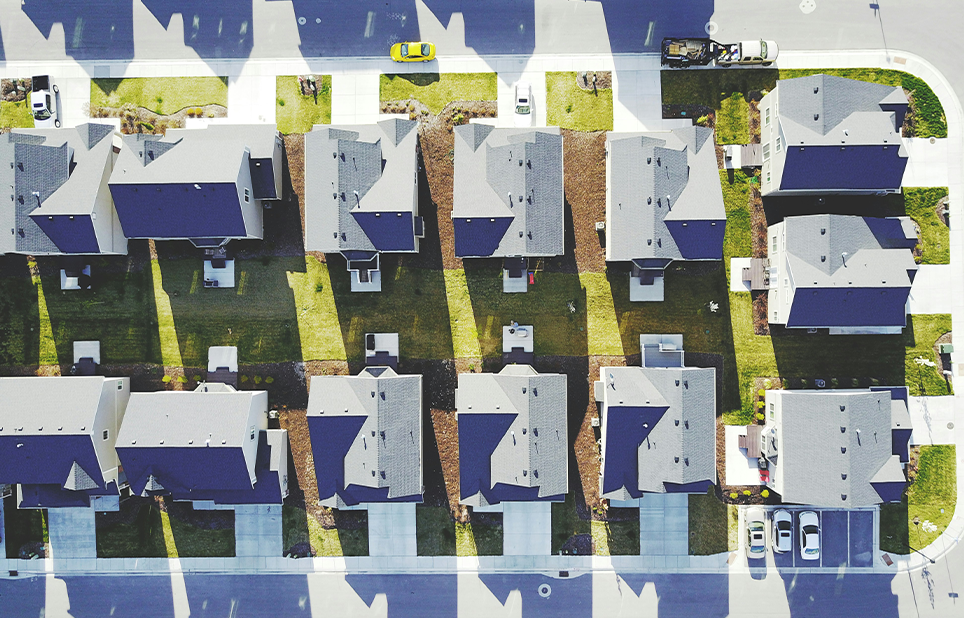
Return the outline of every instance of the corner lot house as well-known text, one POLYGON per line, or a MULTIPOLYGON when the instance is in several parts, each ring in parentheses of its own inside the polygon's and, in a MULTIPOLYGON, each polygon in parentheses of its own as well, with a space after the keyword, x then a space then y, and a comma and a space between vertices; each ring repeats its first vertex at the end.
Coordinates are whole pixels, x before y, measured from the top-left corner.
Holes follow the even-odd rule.
POLYGON ((120 491, 127 485, 114 448, 130 395, 129 378, 77 377, 0 377, 0 484, 16 484, 18 508, 94 507, 98 510, 118 510, 120 491))
POLYGON ((497 504, 501 502, 562 501, 568 491, 567 412, 567 377, 561 374, 541 374, 528 365, 507 365, 497 374, 459 373, 456 398, 459 438, 460 502, 478 508, 497 504))
POLYGON ((165 137, 141 134, 126 136, 108 185, 126 238, 143 238, 159 240, 189 240, 199 247, 216 247, 234 239, 261 239, 263 235, 263 207, 265 203, 282 198, 283 142, 274 125, 212 125, 202 129, 169 129, 165 137))
POLYGON ((660 301, 664 300, 663 271, 672 261, 722 260, 726 216, 711 129, 694 126, 666 132, 642 133, 607 133, 606 260, 610 262, 630 262, 632 266, 630 281, 630 301, 660 301))
POLYGON ((424 223, 418 212, 418 134, 414 120, 389 119, 370 125, 316 126, 305 137, 305 250, 341 254, 348 262, 352 291, 381 291, 380 253, 417 253, 424 233, 424 223))
POLYGON ((531 129, 507 129, 479 123, 455 127, 455 171, 452 213, 456 256, 462 258, 503 258, 504 292, 525 292, 527 287, 528 258, 546 258, 564 254, 563 138, 558 127, 531 129))
POLYGON ((769 323, 794 328, 829 328, 831 334, 899 334, 906 323, 906 303, 917 268, 911 249, 918 243, 913 221, 907 217, 877 219, 838 215, 791 216, 769 228, 769 273, 768 311, 769 323))
POLYGON ((267 392, 263 391, 237 391, 227 384, 200 384, 195 391, 168 391, 132 394, 125 419, 117 441, 117 452, 126 473, 133 494, 143 496, 167 495, 178 501, 193 501, 196 508, 226 505, 263 504, 280 505, 287 494, 287 431, 268 428, 267 392))
POLYGON ((418 503, 422 501, 423 485, 422 442, 422 375, 399 375, 389 367, 368 367, 356 376, 315 376, 311 378, 307 418, 321 505, 336 508, 343 508, 371 503, 402 502, 418 503))
POLYGON ((602 453, 600 486, 602 497, 610 499, 615 507, 640 498, 646 493, 704 493, 716 480, 716 376, 714 368, 685 367, 681 335, 641 335, 642 367, 600 367, 600 380, 594 383, 596 400, 601 403, 602 453))
POLYGON ((901 140, 901 129, 908 106, 908 101, 901 87, 893 87, 821 74, 778 81, 774 90, 765 96, 759 104, 762 119, 761 140, 763 150, 762 191, 763 196, 822 194, 882 194, 899 192, 908 157, 901 140))
POLYGON ((0 254, 17 253, 32 255, 103 254, 123 255, 127 253, 127 243, 111 197, 108 182, 116 157, 112 147, 114 132, 110 125, 87 123, 71 129, 16 129, 0 137, 0 183, 9 195, 0 200, 0 254))
POLYGON ((767 423, 761 436, 761 456, 767 463, 768 487, 779 494, 784 502, 827 507, 851 508, 900 501, 905 484, 904 465, 908 460, 908 446, 911 430, 906 387, 873 387, 859 390, 801 391, 772 390, 766 392, 767 423))

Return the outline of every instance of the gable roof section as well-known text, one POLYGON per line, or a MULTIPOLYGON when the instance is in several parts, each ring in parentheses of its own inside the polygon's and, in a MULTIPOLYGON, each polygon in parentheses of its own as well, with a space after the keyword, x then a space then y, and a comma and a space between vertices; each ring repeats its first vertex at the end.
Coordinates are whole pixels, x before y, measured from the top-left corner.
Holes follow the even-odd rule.
POLYGON ((399 501, 420 502, 422 493, 421 426, 422 375, 398 375, 389 367, 379 371, 366 370, 356 376, 316 376, 311 379, 307 419, 314 457, 320 499, 354 505, 359 503, 399 501))
POLYGON ((783 391, 781 395, 782 402, 781 425, 778 429, 778 464, 783 486, 782 498, 785 502, 829 507, 850 508, 875 505, 883 500, 871 484, 875 482, 892 482, 891 451, 891 404, 889 391, 783 391))
POLYGON ((418 138, 415 121, 392 119, 375 124, 342 126, 319 125, 305 136, 306 192, 306 249, 328 252, 372 251, 405 252, 416 251, 414 217, 417 213, 417 189, 416 182, 418 138))
POLYGON ((641 133, 607 133, 608 166, 607 177, 607 260, 626 261, 640 259, 722 259, 722 247, 725 230, 725 212, 711 129, 695 126, 663 132, 641 133))
POLYGON ((552 256, 564 253, 564 208, 562 138, 558 127, 534 129, 508 129, 487 127, 478 123, 455 127, 455 175, 453 189, 456 256, 463 257, 552 256))
POLYGON ((565 374, 540 374, 527 365, 508 365, 498 374, 460 374, 457 397, 459 433, 461 502, 479 506, 507 501, 559 500, 568 490, 567 421, 567 383, 565 374))

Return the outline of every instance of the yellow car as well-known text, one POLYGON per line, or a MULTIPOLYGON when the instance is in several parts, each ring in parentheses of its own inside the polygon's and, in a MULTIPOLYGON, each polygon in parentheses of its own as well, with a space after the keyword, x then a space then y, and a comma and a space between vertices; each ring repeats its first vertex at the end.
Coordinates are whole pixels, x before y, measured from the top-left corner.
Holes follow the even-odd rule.
POLYGON ((390 55, 393 60, 399 62, 425 62, 433 60, 436 52, 434 44, 425 42, 405 42, 394 44, 391 48, 390 55))

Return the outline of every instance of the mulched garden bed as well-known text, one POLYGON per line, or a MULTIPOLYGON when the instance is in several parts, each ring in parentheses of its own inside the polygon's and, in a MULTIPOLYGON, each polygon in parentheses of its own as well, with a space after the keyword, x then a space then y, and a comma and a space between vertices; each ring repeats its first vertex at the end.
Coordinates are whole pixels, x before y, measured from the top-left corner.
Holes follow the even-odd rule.
POLYGON ((771 335, 770 326, 768 320, 768 292, 764 291, 752 292, 752 308, 754 335, 767 336, 771 335))
MULTIPOLYGON (((601 131, 590 133, 563 129, 564 185, 567 209, 565 234, 566 246, 566 257, 571 256, 577 272, 606 272, 605 250, 595 230, 595 222, 605 221, 606 191, 606 164, 605 151, 606 133, 601 131)), ((554 270, 572 271, 569 259, 563 259, 554 270)))
POLYGON ((579 88, 583 90, 592 91, 600 89, 612 89, 612 73, 608 71, 585 71, 583 72, 578 72, 576 78, 576 82, 579 88), (595 83, 592 81, 595 77, 595 83))
POLYGON ((87 112, 90 118, 121 118, 121 132, 125 134, 133 134, 142 133, 160 135, 164 135, 167 128, 184 128, 187 118, 225 118, 227 114, 227 107, 216 104, 210 104, 202 106, 190 106, 168 115, 158 114, 144 107, 138 107, 131 104, 127 104, 121 107, 106 107, 88 106, 87 112))

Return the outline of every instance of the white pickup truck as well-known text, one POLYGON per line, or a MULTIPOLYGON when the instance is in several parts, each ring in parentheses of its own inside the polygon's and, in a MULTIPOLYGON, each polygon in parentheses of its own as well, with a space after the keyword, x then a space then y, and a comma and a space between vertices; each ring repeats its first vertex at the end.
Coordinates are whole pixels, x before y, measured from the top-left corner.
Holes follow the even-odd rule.
POLYGON ((721 46, 716 61, 717 66, 726 67, 733 65, 755 65, 770 66, 777 57, 779 52, 778 45, 774 41, 754 40, 721 46))
POLYGON ((32 112, 36 128, 61 127, 58 110, 57 97, 59 90, 56 84, 52 83, 49 75, 32 77, 32 89, 30 97, 32 112))

